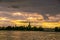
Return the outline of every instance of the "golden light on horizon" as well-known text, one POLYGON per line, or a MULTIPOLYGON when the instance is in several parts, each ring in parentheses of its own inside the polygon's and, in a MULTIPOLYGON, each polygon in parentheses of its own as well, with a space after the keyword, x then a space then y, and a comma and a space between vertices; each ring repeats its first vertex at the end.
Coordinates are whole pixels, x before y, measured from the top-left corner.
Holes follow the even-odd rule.
POLYGON ((60 27, 60 22, 44 22, 43 21, 42 26, 49 28, 60 27))
POLYGON ((7 20, 7 18, 0 17, 0 20, 7 20))
MULTIPOLYGON (((49 28, 60 27, 60 22, 41 22, 37 23, 31 23, 31 26, 41 26, 45 28, 49 28)), ((22 23, 21 20, 14 20, 16 21, 13 20, 12 22, 17 25, 20 26, 27 26, 28 25, 28 21, 27 23, 22 23)))
POLYGON ((29 23, 24 23, 22 22, 26 20, 12 20, 11 22, 16 25, 19 26, 25 26, 29 23))

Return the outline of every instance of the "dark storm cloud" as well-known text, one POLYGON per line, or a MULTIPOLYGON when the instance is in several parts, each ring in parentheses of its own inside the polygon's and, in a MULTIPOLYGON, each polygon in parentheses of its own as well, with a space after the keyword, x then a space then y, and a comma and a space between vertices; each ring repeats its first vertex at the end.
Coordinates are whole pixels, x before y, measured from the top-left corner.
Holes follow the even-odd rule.
MULTIPOLYGON (((49 14, 49 15, 55 16, 55 15, 60 14, 60 0, 0 0, 0 2, 3 2, 3 3, 0 3, 0 7, 2 7, 2 8, 0 8, 0 11, 8 11, 8 12, 15 12, 16 11, 16 12, 19 11, 19 12, 22 11, 22 12, 36 12, 43 15, 44 16, 44 19, 47 19, 48 20, 48 17, 45 14, 49 14)), ((6 14, 6 16, 9 16, 10 15, 9 13, 6 14), (7 15, 7 14, 9 14, 9 15, 7 15)), ((5 14, 4 14, 5 15, 5 14)), ((12 17, 12 16, 11 17, 12 17)))
MULTIPOLYGON (((59 0, 3 0, 1 1, 9 2, 11 3, 7 5, 9 5, 13 8, 17 8, 23 11, 32 12, 40 12, 44 14, 45 13, 53 13, 54 14, 59 13, 60 8, 60 4, 59 3, 58 4, 59 0), (18 2, 16 3, 12 3, 9 1, 18 2)), ((6 6, 6 5, 5 4, 5 6, 6 6)))
POLYGON ((43 14, 44 15, 45 13, 49 13, 52 14, 52 12, 54 16, 56 13, 60 13, 60 3, 57 3, 60 1, 56 0, 29 0, 25 1, 23 3, 23 1, 20 3, 13 4, 11 7, 16 8, 17 5, 18 10, 20 6, 20 10, 28 12, 38 12, 43 14), (19 7, 18 8, 18 6, 19 6, 19 7))

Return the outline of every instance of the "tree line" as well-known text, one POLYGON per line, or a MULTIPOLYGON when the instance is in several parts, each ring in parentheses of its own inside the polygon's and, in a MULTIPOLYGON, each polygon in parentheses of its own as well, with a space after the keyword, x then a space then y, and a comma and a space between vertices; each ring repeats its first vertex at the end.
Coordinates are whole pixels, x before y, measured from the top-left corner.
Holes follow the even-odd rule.
POLYGON ((55 29, 53 29, 57 32, 60 32, 60 27, 55 27, 55 29))
POLYGON ((22 26, 17 26, 15 27, 10 26, 6 27, 0 27, 0 30, 15 30, 26 31, 41 31, 45 30, 41 27, 38 28, 34 26, 35 27, 27 26, 28 27, 22 26))
MULTIPOLYGON (((44 28, 40 26, 41 27, 35 27, 37 26, 31 27, 30 25, 28 26, 24 27, 26 26, 14 26, 16 27, 12 26, 4 27, 0 27, 0 30, 14 30, 25 31, 44 31, 45 28, 44 28)), ((54 28, 53 28, 55 32, 60 32, 60 27, 56 27, 54 28)))

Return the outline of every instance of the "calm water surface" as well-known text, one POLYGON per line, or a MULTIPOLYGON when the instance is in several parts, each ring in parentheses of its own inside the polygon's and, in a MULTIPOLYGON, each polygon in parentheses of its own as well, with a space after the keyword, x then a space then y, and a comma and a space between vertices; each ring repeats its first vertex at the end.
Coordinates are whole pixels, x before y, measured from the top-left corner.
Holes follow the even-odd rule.
POLYGON ((0 31, 0 40, 60 40, 60 32, 44 32, 32 31, 0 31))

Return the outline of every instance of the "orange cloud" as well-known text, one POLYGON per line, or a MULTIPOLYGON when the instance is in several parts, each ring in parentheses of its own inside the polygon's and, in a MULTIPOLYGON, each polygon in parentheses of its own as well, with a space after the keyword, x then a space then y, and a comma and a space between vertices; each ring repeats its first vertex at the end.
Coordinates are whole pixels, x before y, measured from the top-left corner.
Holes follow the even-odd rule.
POLYGON ((23 14, 19 12, 15 12, 14 14, 13 12, 13 16, 19 16, 23 14))
POLYGON ((24 12, 16 12, 12 14, 14 15, 12 16, 18 16, 18 17, 21 21, 24 17, 24 20, 28 20, 36 22, 37 21, 38 22, 39 21, 43 21, 44 19, 44 17, 40 14, 36 13, 24 12))
POLYGON ((0 17, 0 20, 10 20, 6 17, 0 17))

